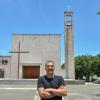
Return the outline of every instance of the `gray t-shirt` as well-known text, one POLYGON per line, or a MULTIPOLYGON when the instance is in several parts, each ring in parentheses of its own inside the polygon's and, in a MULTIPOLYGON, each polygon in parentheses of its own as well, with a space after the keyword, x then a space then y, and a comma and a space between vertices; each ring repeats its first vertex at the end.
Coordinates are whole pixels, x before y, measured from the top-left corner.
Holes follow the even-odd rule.
MULTIPOLYGON (((59 76, 55 75, 54 78, 51 79, 49 78, 45 75, 46 76, 41 76, 38 80, 37 88, 43 87, 44 89, 51 88, 58 89, 61 85, 65 85, 64 80, 61 76, 59 76)), ((62 96, 57 96, 47 99, 40 99, 43 100, 62 100, 62 96)))

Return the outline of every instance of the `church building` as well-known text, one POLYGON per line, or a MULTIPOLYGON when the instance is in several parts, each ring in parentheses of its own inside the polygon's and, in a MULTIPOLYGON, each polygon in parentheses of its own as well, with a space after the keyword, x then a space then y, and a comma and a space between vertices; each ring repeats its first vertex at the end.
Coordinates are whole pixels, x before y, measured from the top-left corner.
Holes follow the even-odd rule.
POLYGON ((49 60, 53 60, 55 64, 55 74, 60 75, 67 79, 75 79, 75 75, 74 60, 74 42, 73 25, 73 12, 64 12, 64 36, 65 58, 65 70, 61 69, 61 34, 24 34, 20 34, 14 33, 12 36, 12 47, 10 52, 11 54, 11 56, 0 56, 0 78, 4 78, 21 79, 36 79, 45 74, 45 62, 49 60))
POLYGON ((61 60, 60 51, 61 53, 60 48, 60 39, 61 35, 59 34, 13 34, 12 47, 12 51, 10 52, 11 54, 11 78, 24 79, 29 79, 27 78, 32 79, 30 78, 34 79, 39 77, 40 76, 45 74, 45 62, 48 60, 53 60, 55 64, 55 73, 57 74, 61 73, 59 72, 61 69, 61 60))

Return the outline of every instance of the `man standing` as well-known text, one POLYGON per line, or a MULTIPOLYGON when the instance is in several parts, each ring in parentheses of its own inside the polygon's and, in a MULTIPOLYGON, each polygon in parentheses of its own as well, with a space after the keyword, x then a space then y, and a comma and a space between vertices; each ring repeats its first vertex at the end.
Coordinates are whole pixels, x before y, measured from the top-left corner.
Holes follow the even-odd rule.
POLYGON ((54 63, 52 60, 48 60, 50 61, 47 61, 45 65, 46 75, 45 76, 41 76, 38 80, 37 88, 38 90, 39 95, 41 99, 42 100, 62 100, 62 96, 66 96, 67 94, 67 90, 65 85, 64 80, 61 76, 54 75, 54 66, 55 68, 54 63))

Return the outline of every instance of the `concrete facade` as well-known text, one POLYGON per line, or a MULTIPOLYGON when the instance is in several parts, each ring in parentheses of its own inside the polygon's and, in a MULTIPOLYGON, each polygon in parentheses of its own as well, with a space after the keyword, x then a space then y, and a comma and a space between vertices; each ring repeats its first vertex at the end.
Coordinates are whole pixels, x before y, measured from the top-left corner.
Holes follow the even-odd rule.
POLYGON ((64 72, 61 73, 61 56, 60 51, 61 53, 60 46, 60 36, 62 35, 58 34, 13 34, 12 49, 12 51, 18 51, 18 44, 20 41, 20 52, 23 51, 28 51, 28 53, 20 53, 19 70, 19 74, 18 71, 18 53, 12 53, 11 58, 11 78, 19 78, 17 77, 18 75, 21 80, 23 75, 23 74, 22 70, 24 65, 32 66, 36 66, 36 65, 40 66, 40 75, 44 75, 45 73, 45 63, 46 61, 51 59, 52 60, 55 62, 55 74, 60 75, 64 72))
POLYGON ((11 68, 11 56, 0 56, 0 78, 10 78, 11 68))

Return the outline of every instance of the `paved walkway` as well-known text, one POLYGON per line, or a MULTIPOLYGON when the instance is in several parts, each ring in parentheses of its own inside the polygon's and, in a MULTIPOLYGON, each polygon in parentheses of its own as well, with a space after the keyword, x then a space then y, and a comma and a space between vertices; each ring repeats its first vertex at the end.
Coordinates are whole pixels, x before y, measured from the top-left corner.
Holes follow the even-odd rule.
MULTIPOLYGON (((40 100, 40 99, 37 92, 36 88, 33 87, 35 86, 29 85, 20 85, 22 86, 18 85, 0 85, 0 100, 40 100)), ((63 98, 63 100, 100 100, 100 85, 92 84, 88 84, 84 85, 69 85, 67 86, 68 92, 68 96, 63 98)))

